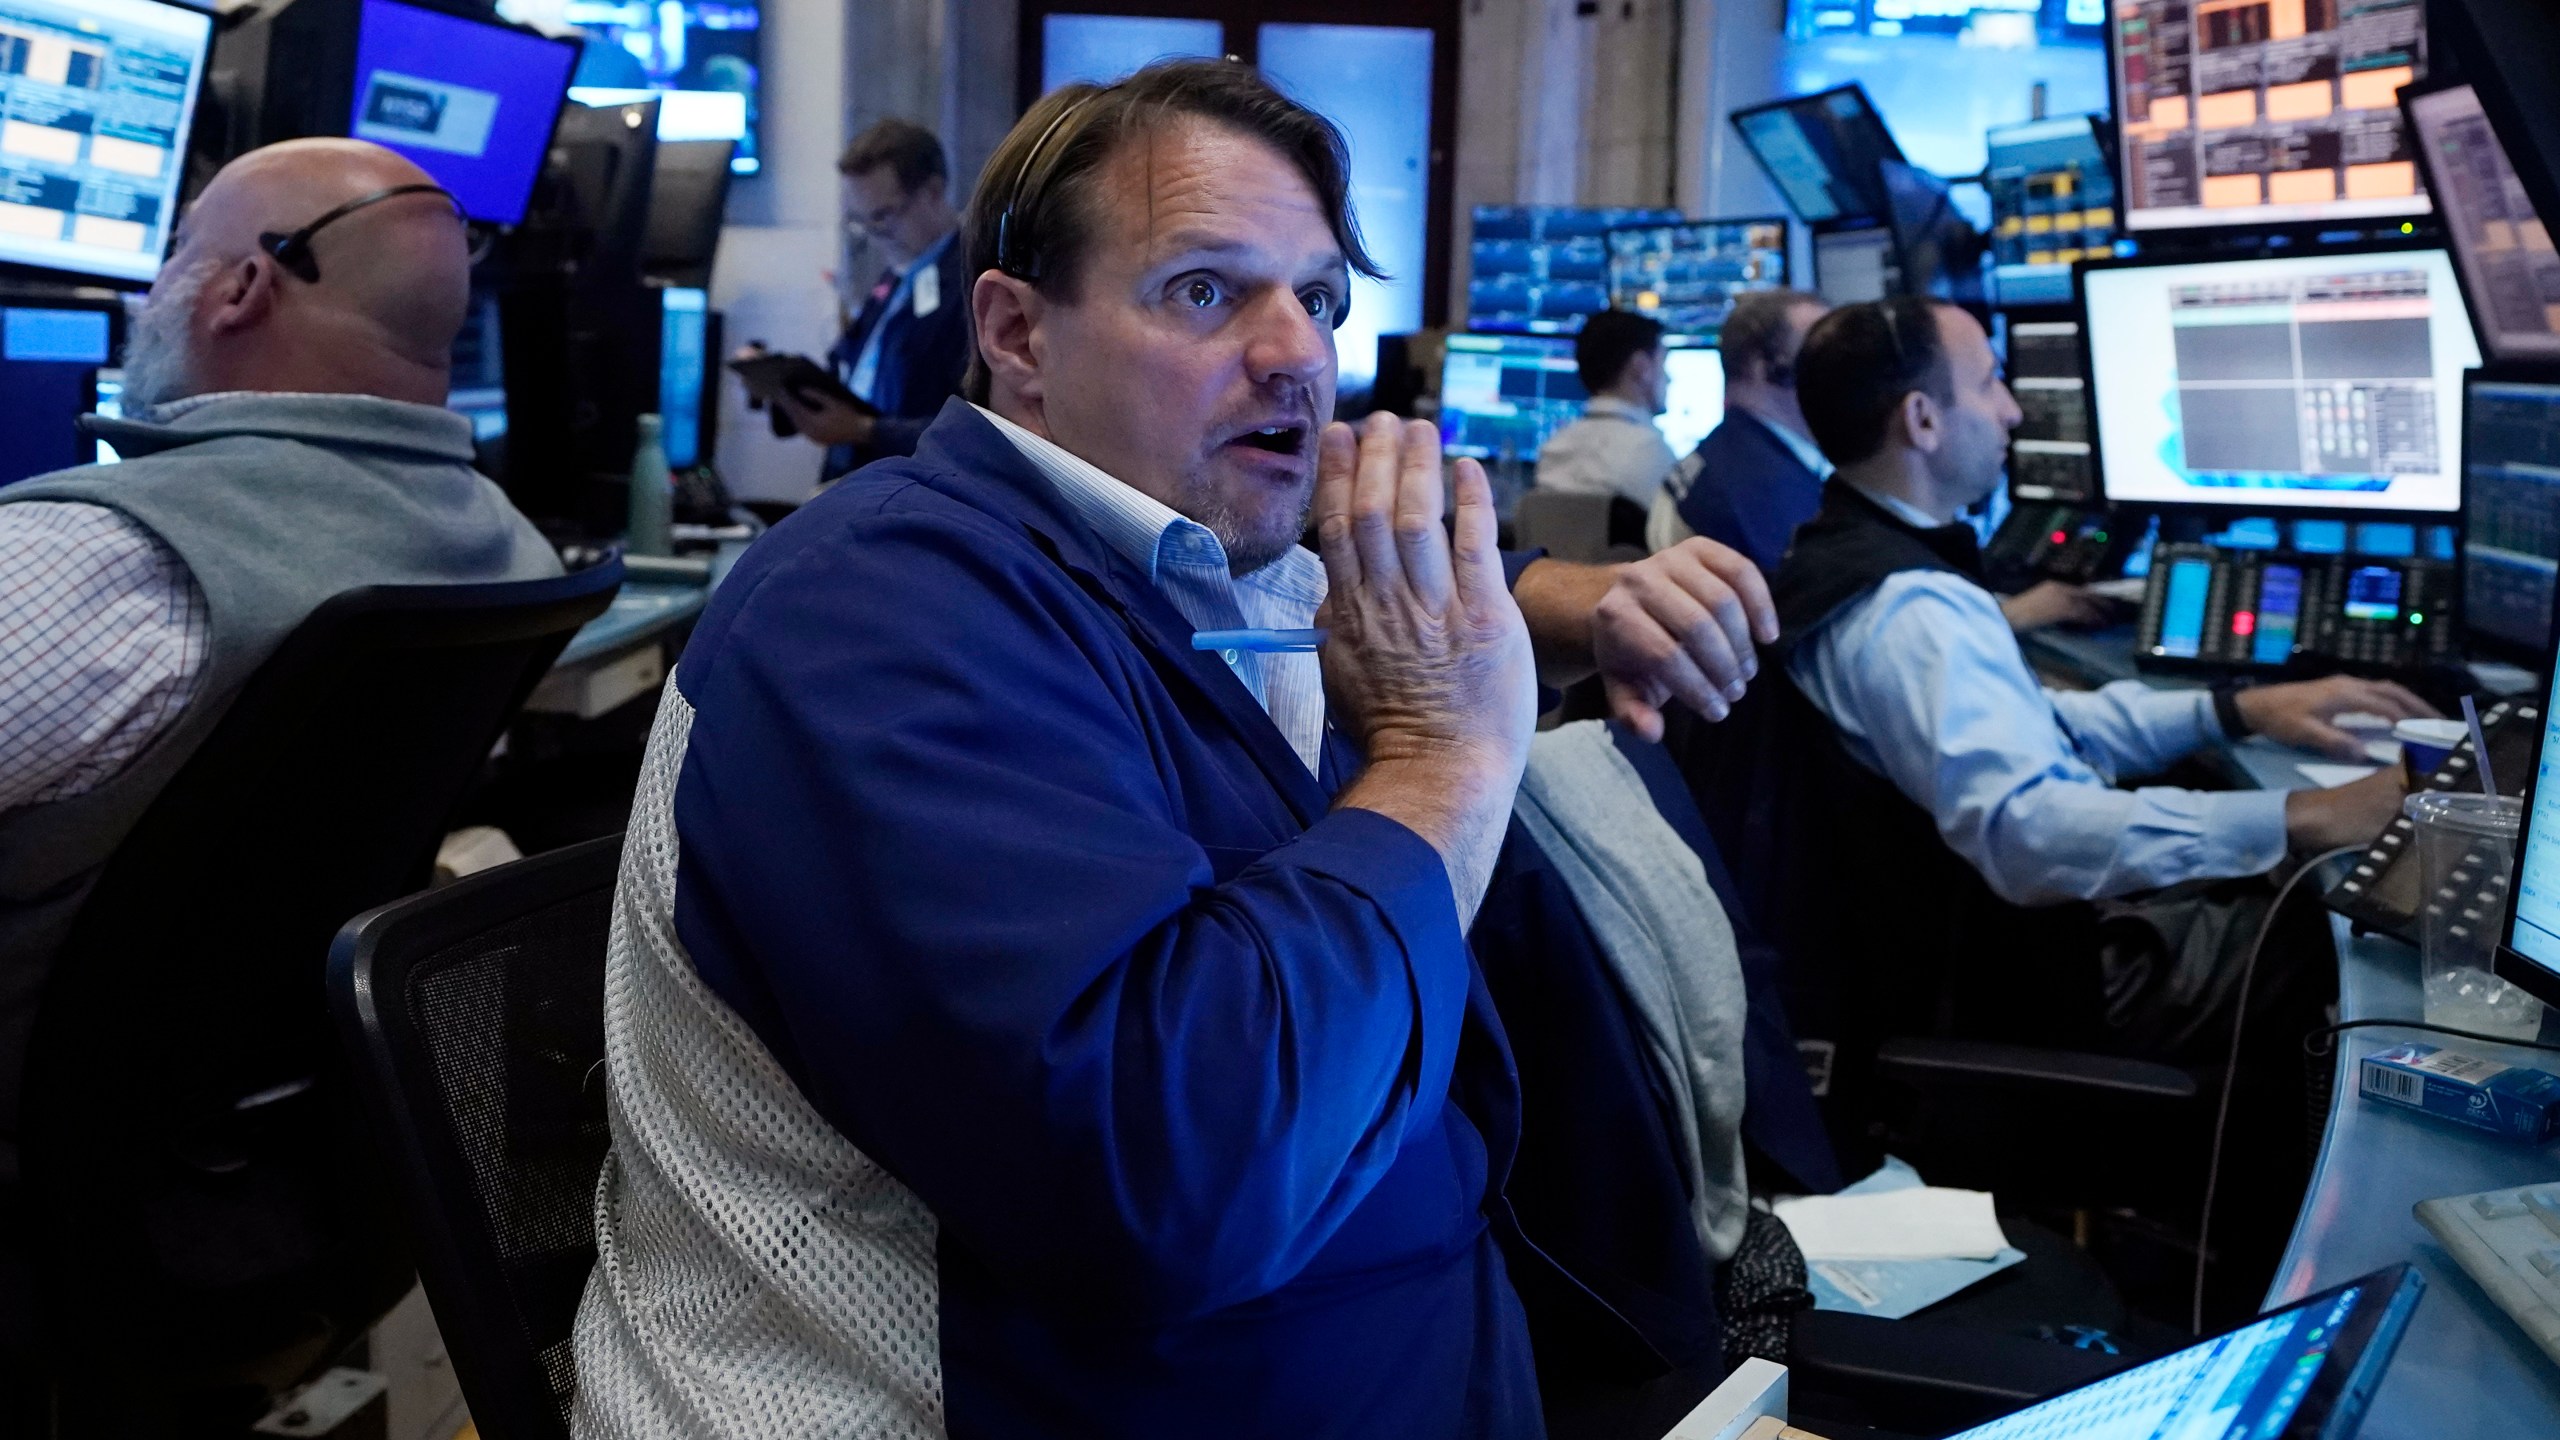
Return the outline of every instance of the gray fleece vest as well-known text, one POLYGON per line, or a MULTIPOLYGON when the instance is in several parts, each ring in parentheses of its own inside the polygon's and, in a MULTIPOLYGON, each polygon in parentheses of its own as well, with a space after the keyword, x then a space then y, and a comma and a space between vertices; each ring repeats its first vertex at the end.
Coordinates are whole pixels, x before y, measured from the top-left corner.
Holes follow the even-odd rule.
POLYGON ((156 423, 88 418, 83 423, 126 458, 118 466, 82 467, 0 488, 0 505, 44 500, 114 508, 156 535, 185 565, 206 600, 210 643, 199 678, 183 713, 115 776, 84 795, 0 812, 0 1184, 15 1180, 24 1059, 45 981, 82 903, 120 842, 211 731, 252 673, 315 608, 338 593, 367 586, 533 579, 561 573, 554 550, 491 481, 472 470, 472 433, 467 419, 441 409, 363 396, 242 393, 182 403, 156 423))

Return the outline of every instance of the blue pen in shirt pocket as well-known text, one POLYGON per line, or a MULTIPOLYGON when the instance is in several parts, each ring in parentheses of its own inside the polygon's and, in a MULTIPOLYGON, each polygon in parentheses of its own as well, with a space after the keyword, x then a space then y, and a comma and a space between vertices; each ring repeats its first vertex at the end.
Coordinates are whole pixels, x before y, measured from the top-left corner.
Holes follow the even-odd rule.
POLYGON ((1195 631, 1190 645, 1194 650, 1266 653, 1316 651, 1327 634, 1322 628, 1288 629, 1243 628, 1239 629, 1195 631))

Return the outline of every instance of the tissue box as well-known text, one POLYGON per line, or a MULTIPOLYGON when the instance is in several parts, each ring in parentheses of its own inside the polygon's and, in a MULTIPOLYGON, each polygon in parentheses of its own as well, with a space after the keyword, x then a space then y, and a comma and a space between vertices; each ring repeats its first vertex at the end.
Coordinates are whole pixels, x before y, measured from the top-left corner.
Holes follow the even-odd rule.
POLYGON ((2418 1110, 2448 1121, 2534 1143, 2547 1142, 2560 1132, 2560 1079, 2538 1069, 2504 1064, 2418 1042, 2394 1046, 2366 1057, 2360 1065, 2360 1091, 2367 1098, 2418 1110))

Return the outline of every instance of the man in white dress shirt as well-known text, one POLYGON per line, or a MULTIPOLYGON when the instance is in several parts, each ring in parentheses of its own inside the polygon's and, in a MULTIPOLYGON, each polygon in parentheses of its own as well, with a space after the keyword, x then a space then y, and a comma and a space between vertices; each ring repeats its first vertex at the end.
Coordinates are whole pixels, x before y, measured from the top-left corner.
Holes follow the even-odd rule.
POLYGON ((1661 324, 1632 312, 1609 310, 1591 316, 1576 339, 1577 370, 1589 396, 1583 416, 1554 433, 1541 449, 1535 483, 1540 490, 1617 497, 1636 507, 1640 515, 1648 511, 1676 459, 1653 420, 1666 406, 1667 365, 1661 324))

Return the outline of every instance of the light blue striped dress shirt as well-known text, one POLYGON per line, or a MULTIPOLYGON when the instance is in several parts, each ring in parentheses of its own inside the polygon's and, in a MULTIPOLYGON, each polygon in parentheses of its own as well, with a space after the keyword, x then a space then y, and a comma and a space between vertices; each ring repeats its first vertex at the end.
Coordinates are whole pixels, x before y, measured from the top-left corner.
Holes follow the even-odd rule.
MULTIPOLYGON (((1243 577, 1232 577, 1222 543, 1213 532, 1050 441, 981 406, 980 410, 1054 486, 1061 499, 1117 553, 1142 569, 1196 630, 1243 628, 1296 629, 1310 627, 1327 593, 1327 577, 1320 558, 1297 546, 1270 564, 1243 577)), ((1312 773, 1319 769, 1326 714, 1320 661, 1314 652, 1259 653, 1226 650, 1221 658, 1246 686, 1312 773)))
MULTIPOLYGON (((2204 792, 2165 787, 2120 790, 2118 780, 2157 773, 2187 754, 2225 739, 2207 692, 2156 690, 2134 680, 2083 693, 2046 691, 2031 672, 1994 595, 1965 578, 1943 571, 1906 571, 1847 605, 1804 641, 1789 660, 1789 677, 1835 725, 1849 754, 1932 814, 1943 841, 1973 865, 1997 894, 2018 905, 2109 898, 2190 880, 2263 874, 2286 855, 2285 795, 2272 791, 2204 792)), ((1917 526, 1936 522, 1889 497, 1873 497, 1917 526)))

